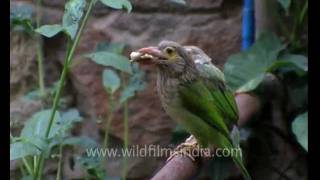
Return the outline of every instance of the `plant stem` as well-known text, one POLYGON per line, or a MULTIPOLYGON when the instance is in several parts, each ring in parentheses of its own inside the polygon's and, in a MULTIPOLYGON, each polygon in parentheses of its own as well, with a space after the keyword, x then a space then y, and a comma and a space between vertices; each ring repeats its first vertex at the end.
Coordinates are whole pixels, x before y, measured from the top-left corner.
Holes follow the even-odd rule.
POLYGON ((37 55, 38 72, 38 79, 39 89, 39 93, 40 97, 44 97, 46 93, 45 90, 44 81, 44 77, 43 60, 42 45, 42 41, 38 35, 37 39, 38 41, 36 53, 37 55))
POLYGON ((30 165, 26 159, 24 158, 26 157, 22 157, 22 159, 23 163, 26 168, 28 172, 31 176, 34 176, 34 174, 30 165))
POLYGON ((301 11, 300 8, 300 4, 296 5, 296 12, 294 18, 294 22, 293 26, 290 40, 293 48, 291 49, 295 50, 299 48, 299 34, 301 30, 304 27, 301 27, 301 23, 303 22, 308 6, 308 1, 306 1, 301 11))
POLYGON ((66 55, 66 56, 62 72, 60 78, 57 91, 54 98, 53 106, 52 110, 53 108, 52 114, 51 112, 49 123, 45 134, 46 138, 48 138, 53 122, 54 118, 59 102, 62 90, 66 77, 68 70, 69 64, 71 63, 74 53, 75 50, 79 42, 85 25, 88 19, 89 15, 96 0, 91 0, 88 8, 80 26, 79 30, 76 35, 74 42, 73 42, 70 50, 66 55))
POLYGON ((37 165, 38 161, 37 157, 39 156, 33 156, 33 172, 35 175, 36 171, 35 172, 37 165))
POLYGON ((308 7, 308 0, 306 0, 306 1, 302 10, 299 17, 299 24, 300 26, 303 21, 307 11, 308 7))
MULTIPOLYGON (((50 131, 53 124, 54 119, 58 106, 62 90, 66 77, 68 70, 69 65, 71 62, 73 55, 78 44, 82 33, 89 16, 96 1, 97 0, 91 0, 89 4, 89 6, 82 21, 78 31, 70 49, 70 50, 67 51, 65 60, 62 72, 60 78, 58 88, 54 98, 53 104, 52 111, 50 116, 48 125, 45 131, 45 137, 48 138, 49 136, 50 131)), ((44 161, 44 156, 42 152, 39 159, 38 167, 37 165, 36 169, 36 173, 35 175, 36 179, 40 179, 41 180, 41 175, 43 167, 44 161)))
POLYGON ((38 28, 40 26, 41 16, 41 0, 36 0, 36 27, 38 28))
MULTIPOLYGON (((127 149, 128 147, 128 129, 129 131, 128 126, 128 103, 126 100, 124 103, 124 149, 127 149)), ((123 162, 123 166, 122 179, 126 179, 127 171, 127 164, 128 160, 126 156, 124 156, 123 162)))
MULTIPOLYGON (((41 97, 45 96, 44 76, 43 63, 42 43, 42 41, 41 36, 37 34, 36 36, 37 44, 36 54, 37 54, 38 73, 38 77, 39 91, 41 97)), ((36 28, 38 28, 40 27, 41 15, 41 0, 36 0, 36 28)))
POLYGON ((61 173, 62 159, 63 146, 61 143, 59 146, 59 156, 58 167, 56 176, 56 180, 60 180, 61 178, 61 173))
POLYGON ((10 143, 12 143, 14 139, 13 135, 12 134, 10 130, 10 143))
POLYGON ((25 171, 23 163, 22 165, 21 162, 22 161, 18 162, 19 168, 21 172, 21 173, 23 176, 27 176, 27 172, 25 171))
POLYGON ((109 105, 108 109, 109 107, 108 113, 107 122, 105 128, 105 134, 103 144, 103 149, 107 148, 108 138, 109 131, 111 124, 111 123, 113 119, 114 102, 114 98, 113 94, 110 94, 109 99, 109 105))

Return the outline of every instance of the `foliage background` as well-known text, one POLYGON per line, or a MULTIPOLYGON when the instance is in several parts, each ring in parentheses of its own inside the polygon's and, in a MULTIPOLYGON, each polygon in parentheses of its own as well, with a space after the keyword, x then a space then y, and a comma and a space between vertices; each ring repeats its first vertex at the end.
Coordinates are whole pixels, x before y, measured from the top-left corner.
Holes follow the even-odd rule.
MULTIPOLYGON (((96 143, 103 144, 105 136, 105 123, 112 112, 112 121, 109 131, 108 143, 110 147, 121 147, 125 140, 123 135, 125 106, 117 103, 111 104, 112 100, 120 98, 126 86, 121 85, 121 91, 112 91, 118 89, 117 82, 109 89, 102 83, 108 81, 105 77, 110 77, 113 72, 107 72, 104 65, 115 57, 104 52, 110 52, 128 57, 130 52, 144 46, 155 45, 160 41, 165 39, 198 46, 204 50, 218 67, 224 68, 229 83, 235 90, 256 77, 256 81, 241 89, 258 95, 263 101, 263 108, 244 131, 250 134, 245 140, 244 147, 247 151, 249 172, 259 179, 302 179, 307 177, 306 152, 296 141, 294 133, 298 131, 298 142, 306 143, 300 137, 301 120, 291 124, 295 117, 307 110, 306 92, 307 66, 305 40, 307 24, 299 24, 293 38, 276 25, 277 37, 268 34, 248 53, 233 55, 240 51, 242 1, 216 0, 186 1, 186 5, 168 0, 164 1, 131 0, 133 9, 130 14, 105 7, 100 1, 96 4, 85 28, 71 65, 60 103, 62 122, 64 113, 73 112, 67 121, 75 124, 67 138, 80 137, 85 139, 89 146, 96 143), (270 93, 273 86, 258 86, 266 73, 276 74, 285 88, 281 93, 270 93), (229 80, 232 76, 243 77, 241 82, 229 80), (275 64, 278 59, 294 62, 275 64), (237 73, 227 70, 236 65, 237 73), (283 73, 279 67, 288 67, 284 71, 290 73, 283 73), (287 98, 283 100, 284 95, 295 98, 287 98), (297 83, 282 83, 293 81, 297 83), (252 54, 256 56, 251 60, 252 54), (251 74, 246 73, 250 69, 251 74)), ((60 33, 50 38, 42 38, 44 85, 49 93, 48 98, 37 98, 35 91, 38 87, 39 77, 37 73, 37 40, 24 31, 10 31, 10 114, 11 134, 15 137, 19 136, 22 128, 36 116, 42 116, 36 113, 50 107, 62 67, 67 46, 65 34, 60 33)), ((118 69, 126 71, 124 65, 114 69, 123 82, 131 84, 134 90, 140 90, 128 102, 128 113, 129 145, 159 144, 163 146, 180 142, 187 136, 162 110, 155 88, 155 73, 153 68, 144 68, 143 73, 137 76, 138 80, 133 80, 124 73, 119 73, 118 69)), ((83 150, 71 147, 76 143, 71 143, 63 150, 61 174, 66 179, 84 178, 89 171, 82 170, 95 169, 94 174, 99 174, 101 168, 87 159, 76 160, 83 150), (85 162, 89 161, 90 168, 81 166, 85 162)), ((129 158, 127 179, 149 179, 165 162, 165 158, 129 158)), ((62 24, 65 2, 61 0, 43 0, 41 24, 62 24)), ((19 10, 19 15, 34 19, 31 23, 36 21, 36 7, 34 2, 25 0, 13 0, 10 7, 23 6, 24 11, 19 10)), ((108 177, 120 177, 123 169, 122 158, 109 158, 104 171, 108 177)), ((296 14, 292 9, 298 6, 291 6, 290 12, 282 9, 284 1, 280 1, 276 7, 285 21, 279 23, 290 28, 294 23, 285 20, 296 14)), ((48 160, 44 170, 45 177, 55 177, 58 158, 53 157, 48 160)), ((11 179, 18 179, 21 175, 18 161, 10 161, 11 179)), ((215 167, 214 163, 201 171, 199 179, 211 178, 210 167, 215 167)), ((126 94, 130 96, 130 87, 126 94)))

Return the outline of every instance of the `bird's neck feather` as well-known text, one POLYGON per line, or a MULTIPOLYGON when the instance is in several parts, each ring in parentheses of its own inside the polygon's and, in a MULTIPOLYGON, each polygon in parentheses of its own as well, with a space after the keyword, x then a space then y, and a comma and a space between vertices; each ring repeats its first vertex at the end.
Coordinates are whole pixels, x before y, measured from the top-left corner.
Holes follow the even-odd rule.
POLYGON ((175 79, 179 80, 188 81, 193 80, 196 76, 197 72, 196 67, 193 61, 191 60, 192 61, 185 60, 187 61, 179 61, 175 63, 169 64, 162 64, 158 66, 158 75, 164 77, 161 79, 175 79))
POLYGON ((177 92, 179 88, 179 86, 187 82, 192 81, 197 78, 197 74, 196 69, 192 69, 192 66, 188 66, 182 71, 174 71, 171 66, 158 66, 157 79, 157 88, 162 104, 165 109, 170 104, 171 104, 177 100, 177 92))
POLYGON ((162 104, 165 109, 169 104, 173 104, 177 101, 178 95, 177 97, 177 92, 179 88, 179 86, 189 81, 192 81, 198 77, 197 75, 198 73, 195 65, 193 61, 188 59, 186 61, 182 61, 178 63, 168 64, 162 64, 157 66, 157 88, 162 104))

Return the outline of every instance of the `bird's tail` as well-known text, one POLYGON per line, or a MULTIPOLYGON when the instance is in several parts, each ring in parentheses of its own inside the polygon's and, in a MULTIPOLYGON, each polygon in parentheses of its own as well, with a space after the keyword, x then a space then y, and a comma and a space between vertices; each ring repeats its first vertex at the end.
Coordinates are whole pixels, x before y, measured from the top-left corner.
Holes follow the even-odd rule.
POLYGON ((245 180, 252 180, 252 179, 249 173, 244 165, 242 155, 242 151, 239 145, 240 144, 234 144, 229 141, 225 141, 223 147, 229 149, 230 152, 233 152, 230 155, 234 162, 241 172, 242 175, 245 180))
POLYGON ((234 149, 236 148, 237 150, 235 154, 236 155, 232 154, 232 158, 234 162, 238 167, 240 169, 243 176, 245 180, 250 180, 252 179, 246 168, 243 163, 242 153, 242 149, 240 147, 240 133, 239 129, 235 126, 234 126, 232 131, 231 134, 231 141, 229 145, 228 143, 228 146, 233 148, 234 149), (238 151, 239 150, 241 151, 238 151))
POLYGON ((243 176, 245 180, 252 180, 251 176, 250 175, 245 167, 243 163, 242 158, 242 157, 238 155, 236 156, 231 157, 233 158, 233 160, 238 167, 240 169, 243 176))

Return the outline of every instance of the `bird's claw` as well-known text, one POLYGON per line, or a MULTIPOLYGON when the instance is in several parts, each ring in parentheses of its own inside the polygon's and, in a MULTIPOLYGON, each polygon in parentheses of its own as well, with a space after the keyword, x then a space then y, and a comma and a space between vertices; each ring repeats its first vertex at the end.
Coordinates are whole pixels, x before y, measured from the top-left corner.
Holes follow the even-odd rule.
POLYGON ((195 159, 192 155, 187 152, 183 151, 176 151, 165 161, 168 162, 176 156, 179 155, 187 156, 188 157, 189 157, 194 163, 195 159))
POLYGON ((193 162, 195 161, 195 157, 192 156, 193 153, 191 152, 198 149, 198 143, 195 138, 191 135, 185 142, 179 145, 175 148, 174 153, 167 159, 167 163, 168 162, 176 156, 179 155, 181 155, 189 157, 193 162))

